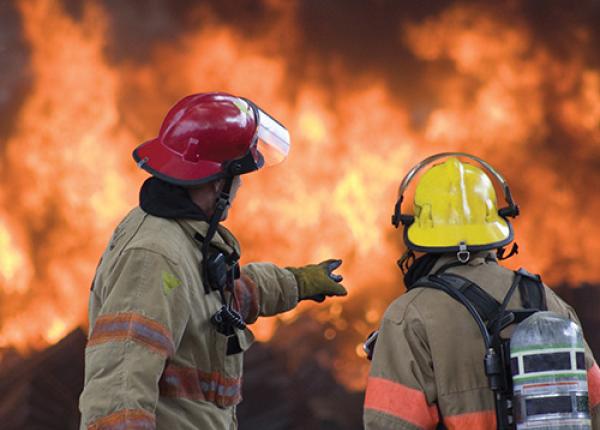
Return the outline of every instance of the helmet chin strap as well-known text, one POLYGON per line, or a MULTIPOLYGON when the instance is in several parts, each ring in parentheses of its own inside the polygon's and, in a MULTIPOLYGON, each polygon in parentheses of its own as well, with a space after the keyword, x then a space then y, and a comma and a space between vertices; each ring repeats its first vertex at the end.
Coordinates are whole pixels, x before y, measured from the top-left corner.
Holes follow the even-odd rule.
MULTIPOLYGON (((201 250, 203 257, 203 261, 205 261, 208 255, 210 244, 216 233, 219 224, 225 211, 230 205, 230 197, 234 176, 228 175, 225 180, 224 185, 217 198, 215 206, 215 210, 209 222, 209 227, 203 241, 201 250)), ((205 284, 205 292, 210 294, 210 287, 206 281, 205 284)), ((204 263, 203 266, 207 266, 204 263)))
MULTIPOLYGON (((225 177, 225 183, 216 201, 215 210, 212 215, 206 235, 203 239, 201 250, 202 256, 202 270, 204 278, 205 293, 210 294, 212 290, 218 290, 222 305, 220 309, 211 317, 210 321, 220 333, 230 336, 234 334, 234 329, 244 330, 246 325, 240 312, 233 307, 235 300, 235 292, 234 283, 239 274, 239 255, 235 250, 229 254, 222 251, 210 252, 210 245, 216 233, 223 215, 229 206, 234 175, 230 174, 225 177), (230 297, 228 301, 225 292, 229 287, 230 297)), ((228 343, 228 352, 230 345, 228 343)))

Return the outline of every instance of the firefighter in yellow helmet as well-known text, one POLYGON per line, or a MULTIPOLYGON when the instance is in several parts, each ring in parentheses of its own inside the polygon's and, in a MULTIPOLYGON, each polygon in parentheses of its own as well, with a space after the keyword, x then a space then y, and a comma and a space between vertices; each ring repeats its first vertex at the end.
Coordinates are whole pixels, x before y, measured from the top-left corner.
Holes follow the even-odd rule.
POLYGON ((505 258, 504 247, 513 241, 513 229, 508 218, 517 216, 519 212, 504 178, 486 162, 472 155, 461 153, 444 153, 429 157, 411 169, 402 182, 392 221, 396 228, 403 224, 407 251, 399 262, 407 291, 388 307, 378 330, 365 342, 365 349, 372 359, 364 406, 364 426, 366 430, 393 429, 462 429, 479 430, 525 428, 534 421, 538 428, 548 428, 555 419, 591 421, 591 429, 600 428, 600 372, 575 323, 579 322, 573 310, 541 282, 540 277, 521 269, 514 272, 499 265, 498 260, 505 258), (548 382, 518 393, 513 375, 532 370, 518 364, 541 357, 533 348, 519 359, 511 360, 510 333, 531 315, 547 315, 546 310, 554 312, 563 324, 572 324, 579 338, 571 345, 575 351, 566 355, 569 372, 559 372, 563 380, 547 370, 529 374, 548 382), (413 214, 404 213, 402 209, 404 194, 411 182, 417 177, 413 214), (563 396, 552 394, 553 399, 567 400, 566 408, 538 394, 549 386, 563 391, 563 396), (502 188, 507 205, 498 210, 493 178, 502 188), (424 174, 418 175, 426 167, 435 162, 424 174))

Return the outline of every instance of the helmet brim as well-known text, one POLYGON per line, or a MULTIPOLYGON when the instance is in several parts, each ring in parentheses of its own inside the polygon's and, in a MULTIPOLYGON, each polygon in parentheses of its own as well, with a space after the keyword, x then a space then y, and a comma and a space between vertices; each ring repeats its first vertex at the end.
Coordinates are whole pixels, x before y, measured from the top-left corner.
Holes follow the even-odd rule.
POLYGON ((436 236, 430 236, 426 238, 418 234, 418 226, 414 224, 404 228, 404 241, 408 248, 414 251, 429 253, 437 253, 458 252, 460 243, 464 242, 468 251, 473 252, 489 250, 500 248, 506 246, 514 240, 514 233, 512 225, 505 217, 500 217, 496 225, 475 226, 465 229, 464 225, 454 231, 451 225, 444 229, 438 229, 436 236))
POLYGON ((172 157, 165 151, 163 146, 158 139, 152 139, 142 144, 135 149, 132 154, 134 159, 140 168, 144 169, 152 175, 170 183, 183 186, 192 186, 210 182, 224 177, 225 175, 222 169, 221 163, 207 161, 189 162, 179 157, 172 157))

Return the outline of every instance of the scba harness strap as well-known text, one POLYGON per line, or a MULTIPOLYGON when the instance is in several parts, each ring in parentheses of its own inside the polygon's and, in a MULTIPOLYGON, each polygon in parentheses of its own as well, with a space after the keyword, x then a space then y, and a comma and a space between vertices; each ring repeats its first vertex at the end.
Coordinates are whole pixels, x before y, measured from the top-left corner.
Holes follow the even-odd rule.
MULTIPOLYGON (((422 278, 408 288, 410 290, 419 287, 424 287, 438 289, 448 293, 445 288, 439 288, 443 286, 457 290, 462 294, 449 293, 454 298, 462 296, 472 304, 480 317, 486 324, 488 331, 493 331, 495 321, 500 321, 501 330, 511 323, 519 323, 535 311, 547 309, 544 287, 539 276, 529 273, 524 269, 520 269, 515 273, 514 284, 518 289, 524 309, 510 310, 505 310, 505 314, 498 320, 502 304, 495 299, 483 289, 473 282, 456 274, 444 273, 438 273, 422 278)), ((464 305, 462 299, 456 299, 460 302, 464 305)), ((510 295, 508 301, 513 292, 509 290, 510 295)))
MULTIPOLYGON (((503 339, 500 334, 503 329, 512 324, 517 324, 536 312, 547 310, 544 286, 539 276, 530 273, 523 269, 519 269, 515 274, 513 282, 502 303, 499 302, 476 283, 458 275, 438 271, 436 274, 423 277, 407 289, 411 290, 417 288, 429 288, 442 291, 463 305, 475 320, 481 333, 487 351, 484 360, 485 371, 494 395, 498 430, 515 429, 512 406, 512 381, 510 365, 510 339, 503 339), (512 296, 518 288, 523 308, 519 309, 508 310, 507 306, 512 296)), ((437 429, 443 429, 443 423, 437 429)))

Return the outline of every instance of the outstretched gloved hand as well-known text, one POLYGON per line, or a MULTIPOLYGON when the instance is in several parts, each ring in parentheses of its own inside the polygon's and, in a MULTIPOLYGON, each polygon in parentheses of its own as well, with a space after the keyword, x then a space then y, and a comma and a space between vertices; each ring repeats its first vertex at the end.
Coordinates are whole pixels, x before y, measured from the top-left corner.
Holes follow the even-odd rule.
POLYGON ((332 273, 342 264, 342 260, 329 259, 318 264, 311 264, 297 268, 291 267, 286 268, 293 273, 298 285, 299 295, 299 300, 305 300, 307 299, 322 302, 329 296, 343 296, 347 295, 347 290, 339 283, 343 280, 343 276, 332 273))

